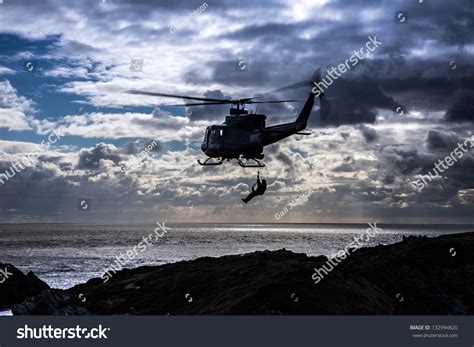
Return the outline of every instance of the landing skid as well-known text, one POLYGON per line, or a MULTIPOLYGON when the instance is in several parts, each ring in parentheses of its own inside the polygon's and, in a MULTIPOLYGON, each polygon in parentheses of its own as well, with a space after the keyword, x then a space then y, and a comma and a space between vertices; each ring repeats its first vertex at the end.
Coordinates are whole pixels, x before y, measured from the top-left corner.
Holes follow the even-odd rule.
POLYGON ((208 162, 211 160, 213 160, 213 158, 209 157, 203 162, 201 162, 198 158, 197 162, 202 166, 211 166, 222 165, 223 161, 223 159, 221 159, 218 161, 208 162))
POLYGON ((255 164, 251 164, 249 165, 243 162, 241 159, 237 158, 237 160, 240 166, 246 168, 251 167, 255 167, 260 168, 265 167, 265 164, 254 158, 246 159, 246 161, 251 160, 252 160, 256 163, 255 164))

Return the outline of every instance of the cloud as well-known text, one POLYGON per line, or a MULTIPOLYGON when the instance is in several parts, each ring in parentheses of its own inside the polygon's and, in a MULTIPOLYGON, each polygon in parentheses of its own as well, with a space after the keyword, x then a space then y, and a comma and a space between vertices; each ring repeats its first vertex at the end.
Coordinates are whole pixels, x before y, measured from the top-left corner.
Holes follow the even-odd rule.
POLYGON ((474 91, 470 90, 461 90, 456 94, 454 99, 452 103, 447 110, 445 116, 446 120, 451 121, 474 121, 474 91))
POLYGON ((433 150, 437 150, 439 149, 452 151, 456 147, 461 140, 459 135, 454 132, 450 132, 434 130, 429 130, 426 137, 426 144, 428 149, 433 150))
POLYGON ((14 70, 4 66, 0 66, 0 75, 7 75, 16 74, 16 71, 14 70))
POLYGON ((32 128, 30 123, 31 123, 32 118, 29 114, 33 113, 34 110, 32 101, 24 97, 17 94, 17 91, 8 80, 0 81, 0 93, 1 97, 0 102, 0 126, 8 129, 9 130, 28 130, 32 128))
POLYGON ((180 140, 185 142, 201 139, 204 133, 207 122, 191 122, 188 118, 180 116, 175 116, 155 108, 152 114, 135 113, 131 112, 119 113, 104 113, 96 112, 80 115, 70 115, 66 116, 60 120, 61 121, 50 124, 66 135, 70 135, 79 136, 87 138, 107 138, 112 139, 141 137, 144 138, 158 138, 162 141, 180 140))
MULTIPOLYGON (((190 106, 188 109, 189 118, 192 120, 204 120, 223 119, 229 113, 229 109, 233 105, 208 105, 204 106, 190 106)), ((206 98, 221 99, 232 99, 232 97, 228 95, 224 95, 221 90, 216 90, 212 91, 206 91, 202 97, 206 98)), ((189 101, 189 103, 199 103, 199 101, 189 101)))
POLYGON ((374 128, 369 127, 363 124, 362 123, 359 127, 359 129, 362 134, 366 140, 367 142, 371 142, 377 139, 378 136, 377 133, 374 128))
MULTIPOLYGON (((363 221, 374 218, 421 222, 442 217, 455 222, 472 214, 472 152, 468 154, 421 194, 416 194, 409 183, 416 175, 428 172, 439 158, 448 153, 457 140, 472 136, 472 99, 474 72, 472 36, 472 11, 468 0, 455 5, 439 1, 308 2, 250 1, 209 3, 207 10, 172 34, 169 28, 197 8, 186 1, 106 1, 66 3, 56 0, 11 2, 2 6, 2 66, 0 72, 10 79, 0 83, 3 98, 0 110, 1 127, 11 132, 0 144, 2 169, 21 157, 31 143, 54 127, 66 134, 60 145, 38 157, 33 166, 4 185, 0 205, 3 220, 80 220, 86 216, 76 214, 76 197, 92 197, 97 209, 86 217, 97 221, 122 219, 141 221, 159 216, 196 221, 274 221, 268 212, 300 194, 309 185, 316 190, 309 203, 286 221, 363 221), (308 98, 306 88, 267 95, 261 94, 298 81, 307 80, 317 66, 330 67, 341 63, 376 33, 383 45, 332 84, 325 95, 338 98, 316 103, 308 127, 314 129, 311 136, 293 136, 265 149, 265 168, 260 171, 270 184, 261 204, 266 210, 241 207, 240 198, 256 178, 230 161, 219 167, 202 168, 195 161, 205 155, 198 149, 206 126, 224 121, 230 106, 166 107, 184 100, 125 94, 131 89, 221 98, 237 98, 261 95, 261 99, 308 98), (151 139, 157 141, 156 152, 137 162, 132 159, 151 139), (39 62, 34 74, 12 73, 28 59, 39 62), (394 13, 402 9, 410 13, 407 24, 395 24, 394 13), (130 69, 131 58, 143 59, 143 70, 134 72, 130 69), (237 69, 240 59, 245 59, 246 70, 237 69), (129 171, 120 172, 121 162, 129 164, 129 171), (34 21, 17 20, 33 14, 34 21), (78 104, 85 112, 77 112, 78 104), (400 106, 404 114, 395 112, 400 106)), ((247 108, 268 115, 267 123, 272 125, 293 120, 304 103, 254 105, 247 108)))
POLYGON ((118 164, 122 159, 116 147, 112 145, 110 145, 103 143, 99 143, 92 149, 84 149, 80 151, 78 163, 76 167, 78 169, 98 169, 101 165, 103 160, 111 161, 115 164, 118 164))
POLYGON ((127 142, 123 149, 123 153, 129 155, 135 155, 146 149, 148 153, 159 153, 165 150, 166 146, 165 144, 158 140, 150 139, 148 140, 140 139, 132 142, 127 142))

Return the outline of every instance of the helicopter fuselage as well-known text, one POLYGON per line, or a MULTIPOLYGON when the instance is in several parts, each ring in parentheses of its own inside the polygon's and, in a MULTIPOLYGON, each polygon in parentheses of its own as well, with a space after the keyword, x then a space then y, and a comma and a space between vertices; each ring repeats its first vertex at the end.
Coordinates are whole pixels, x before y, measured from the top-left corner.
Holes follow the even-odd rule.
POLYGON ((265 126, 265 122, 266 116, 261 114, 244 114, 246 115, 227 116, 224 124, 218 125, 214 125, 207 127, 206 132, 201 147, 202 151, 209 157, 214 158, 232 159, 241 157, 248 158, 255 158, 259 159, 263 158, 263 137, 261 131, 265 126))
POLYGON ((210 158, 221 158, 219 164, 226 159, 264 159, 263 148, 268 145, 279 141, 294 134, 308 135, 300 132, 306 128, 307 122, 314 103, 314 95, 310 94, 306 103, 297 119, 293 122, 266 127, 266 116, 262 114, 249 114, 244 110, 234 111, 233 115, 227 116, 224 123, 219 125, 212 125, 207 128, 201 147, 202 151, 210 158))

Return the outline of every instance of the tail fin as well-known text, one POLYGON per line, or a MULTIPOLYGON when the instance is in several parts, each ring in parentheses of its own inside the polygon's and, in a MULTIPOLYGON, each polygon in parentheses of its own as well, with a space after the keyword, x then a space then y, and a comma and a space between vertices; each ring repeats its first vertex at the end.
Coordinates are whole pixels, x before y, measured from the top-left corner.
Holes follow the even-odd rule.
POLYGON ((314 99, 315 95, 311 92, 303 108, 300 113, 295 122, 299 125, 298 127, 302 129, 306 128, 308 120, 314 105, 314 99))
MULTIPOLYGON (((301 124, 302 129, 306 128, 308 120, 314 105, 314 99, 317 93, 313 93, 313 88, 315 84, 321 82, 321 68, 318 68, 313 74, 311 78, 311 90, 307 100, 304 106, 295 122, 301 124)), ((319 93, 319 97, 321 102, 324 95, 323 93, 319 93)))

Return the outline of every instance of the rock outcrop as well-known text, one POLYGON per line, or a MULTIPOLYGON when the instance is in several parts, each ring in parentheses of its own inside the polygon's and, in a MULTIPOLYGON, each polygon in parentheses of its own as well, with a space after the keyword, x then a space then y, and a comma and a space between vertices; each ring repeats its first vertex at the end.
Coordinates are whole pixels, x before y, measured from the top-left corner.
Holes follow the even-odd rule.
POLYGON ((463 315, 474 314, 474 233, 462 233, 431 238, 423 237, 409 237, 395 244, 360 249, 351 254, 316 284, 312 277, 315 268, 320 268, 328 260, 324 256, 310 257, 285 250, 256 252, 243 255, 236 255, 213 258, 208 257, 159 266, 148 266, 120 271, 106 283, 97 278, 66 290, 48 290, 13 307, 13 314, 34 314, 57 315, 69 314, 212 315, 244 315, 248 314, 265 315, 325 315, 412 314, 463 315))
POLYGON ((12 265, 0 263, 0 309, 10 309, 15 304, 20 303, 27 298, 36 295, 49 288, 49 287, 46 283, 42 281, 31 272, 27 273, 26 275, 12 265))

